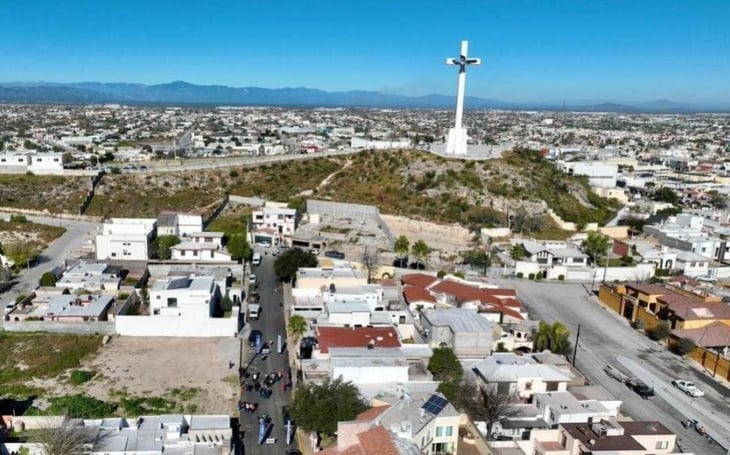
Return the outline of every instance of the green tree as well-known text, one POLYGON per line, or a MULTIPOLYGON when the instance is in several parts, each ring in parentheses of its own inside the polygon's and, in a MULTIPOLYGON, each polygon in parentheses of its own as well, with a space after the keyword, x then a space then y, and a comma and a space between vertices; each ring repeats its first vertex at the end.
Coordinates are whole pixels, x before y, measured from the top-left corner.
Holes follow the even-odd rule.
POLYGON ((666 322, 660 322, 660 323, 646 331, 650 338, 655 341, 661 341, 667 338, 670 334, 671 330, 669 326, 666 322))
POLYGON ((421 262, 425 262, 426 257, 430 254, 430 248, 424 240, 418 239, 411 247, 411 254, 416 260, 421 262))
POLYGON ((539 323, 538 329, 533 338, 535 351, 542 351, 547 349, 554 353, 565 355, 570 354, 571 348, 571 344, 569 340, 570 332, 563 324, 557 321, 551 324, 543 321, 539 323))
POLYGON ((676 346, 674 347, 674 351, 678 354, 684 356, 692 353, 696 348, 696 343, 692 339, 686 338, 680 338, 676 346))
POLYGON ((460 384, 464 374, 463 368, 461 364, 451 348, 445 347, 433 349, 433 354, 429 362, 428 367, 429 371, 433 374, 434 379, 441 382, 437 390, 442 393, 452 402, 456 402, 459 392, 460 384))
POLYGON ((90 164, 95 167, 99 164, 99 160, 97 156, 95 155, 91 155, 90 160, 90 164))
POLYGON ((171 247, 175 246, 181 242, 180 238, 174 235, 163 235, 157 237, 155 241, 155 250, 158 258, 162 260, 169 260, 171 257, 171 247))
POLYGON ((407 256, 410 248, 410 242, 406 236, 402 235, 395 240, 394 246, 394 251, 399 257, 403 257, 407 256))
POLYGON ((478 248, 471 250, 467 251, 462 255, 463 259, 462 263, 468 265, 473 268, 477 267, 483 270, 483 274, 487 274, 487 270, 491 265, 492 260, 491 255, 482 249, 478 248))
POLYGON ((666 187, 662 187, 654 192, 653 199, 660 202, 666 202, 675 205, 679 204, 681 201, 679 197, 675 191, 670 188, 666 187))
POLYGON ((510 252, 510 256, 513 260, 518 261, 524 258, 528 255, 528 253, 524 246, 521 244, 516 244, 511 247, 510 252))
POLYGON ((292 315, 289 319, 288 329, 288 333, 292 338, 297 339, 306 333, 308 329, 308 324, 306 320, 303 316, 299 315, 292 315))
POLYGON ((3 249, 4 253, 7 258, 14 263, 14 268, 23 268, 38 257, 39 251, 36 245, 32 242, 21 241, 17 241, 4 246, 3 249))
POLYGON ((244 260, 248 260, 252 257, 253 251, 244 234, 227 235, 226 247, 232 259, 237 261, 244 260))
POLYGON ((40 282, 41 286, 47 287, 51 287, 55 286, 57 280, 55 274, 49 271, 44 273, 41 277, 40 282))
POLYGON ((306 383, 298 388, 290 407, 290 412, 293 418, 303 430, 311 432, 316 431, 332 436, 336 431, 338 422, 352 420, 359 414, 368 409, 367 405, 360 395, 359 390, 352 382, 344 382, 340 376, 333 381, 327 380, 321 384, 311 383, 306 383))
POLYGON ((294 278, 298 269, 301 267, 314 267, 318 264, 316 255, 309 251, 305 251, 299 248, 291 248, 277 258, 274 263, 274 271, 279 279, 282 281, 287 281, 294 278))
POLYGON ((596 263, 598 256, 605 256, 611 244, 610 239, 606 236, 597 232, 590 232, 582 243, 582 248, 585 253, 592 257, 594 263, 596 263))

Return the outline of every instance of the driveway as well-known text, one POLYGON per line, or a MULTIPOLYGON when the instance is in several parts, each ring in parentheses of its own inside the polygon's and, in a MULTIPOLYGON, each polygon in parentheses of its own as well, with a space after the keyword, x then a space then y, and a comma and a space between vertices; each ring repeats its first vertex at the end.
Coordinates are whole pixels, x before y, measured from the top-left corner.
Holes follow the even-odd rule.
MULTIPOLYGON (((268 248, 268 254, 264 255, 264 248, 256 247, 257 251, 262 253, 262 263, 253 269, 259 282, 258 289, 260 296, 261 313, 259 319, 251 322, 244 332, 243 363, 244 368, 248 367, 248 372, 252 373, 257 371, 264 374, 283 370, 286 377, 273 385, 271 398, 262 398, 254 391, 242 393, 242 400, 260 404, 256 413, 241 413, 240 420, 243 433, 244 454, 284 454, 286 447, 286 430, 283 425, 282 408, 290 404, 291 390, 284 392, 282 388, 283 384, 288 381, 287 376, 289 364, 288 350, 284 349, 282 354, 277 353, 277 335, 281 335, 283 341, 286 340, 284 308, 278 304, 283 301, 282 287, 273 271, 273 263, 275 258, 271 256, 272 249, 268 248), (246 342, 251 329, 261 330, 264 341, 274 340, 270 355, 265 358, 255 354, 255 348, 249 348, 246 342), (258 440, 259 430, 258 417, 266 414, 270 416, 272 426, 268 434, 268 438, 276 438, 276 443, 260 445, 258 440)), ((295 441, 290 448, 296 448, 295 441)))
POLYGON ((727 389, 691 367, 685 361, 630 327, 628 321, 599 304, 583 285, 567 283, 549 283, 515 279, 497 279, 497 283, 504 287, 516 289, 519 297, 528 309, 532 319, 548 321, 560 321, 570 329, 575 343, 575 334, 579 325, 581 329, 576 366, 593 384, 601 385, 618 399, 623 401, 622 412, 636 420, 658 420, 677 434, 683 449, 700 454, 726 454, 725 450, 701 437, 696 431, 683 428, 681 421, 690 418, 697 418, 703 422, 711 433, 721 440, 727 440, 730 430, 730 409, 727 389), (651 383, 657 390, 657 396, 651 400, 643 400, 623 384, 607 376, 603 371, 606 364, 622 366, 624 370, 651 383), (706 396, 694 399, 691 407, 686 403, 686 399, 666 390, 674 378, 684 378, 692 380, 706 392, 706 396))

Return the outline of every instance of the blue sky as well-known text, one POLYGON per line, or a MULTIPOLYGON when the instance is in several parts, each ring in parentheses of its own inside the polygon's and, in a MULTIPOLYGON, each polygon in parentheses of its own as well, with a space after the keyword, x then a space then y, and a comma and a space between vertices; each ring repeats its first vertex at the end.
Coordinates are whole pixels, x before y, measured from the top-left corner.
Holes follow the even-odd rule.
POLYGON ((483 65, 468 72, 466 94, 509 101, 543 102, 593 100, 637 102, 663 98, 685 102, 730 102, 730 0, 478 0, 365 0, 247 0, 229 1, 145 0, 3 0, 0 18, 0 81, 88 81, 162 83, 180 79, 194 83, 270 87, 307 87, 334 90, 364 89, 411 95, 455 93, 456 70, 443 64, 446 57, 458 55, 460 39, 470 39, 470 55, 481 57, 483 65))

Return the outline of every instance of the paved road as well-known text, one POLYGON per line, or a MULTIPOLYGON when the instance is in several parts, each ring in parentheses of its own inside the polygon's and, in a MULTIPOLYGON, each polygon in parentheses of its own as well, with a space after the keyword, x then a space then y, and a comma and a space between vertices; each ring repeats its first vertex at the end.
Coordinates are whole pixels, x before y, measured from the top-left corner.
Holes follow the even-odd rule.
MULTIPOLYGON (((285 379, 274 384, 272 396, 266 400, 254 392, 243 392, 243 401, 259 403, 258 413, 242 413, 240 417, 243 434, 244 454, 284 454, 286 446, 286 430, 283 424, 282 408, 289 405, 291 392, 283 392, 281 386, 286 380, 286 374, 289 364, 289 357, 286 348, 281 355, 277 353, 277 335, 281 334, 284 341, 286 338, 284 316, 284 309, 278 305, 283 301, 281 287, 273 271, 273 259, 270 250, 268 255, 262 255, 262 264, 252 269, 259 281, 258 290, 261 297, 260 302, 262 308, 259 320, 253 321, 244 333, 244 343, 243 354, 244 368, 250 361, 249 372, 259 371, 263 373, 275 372, 281 370, 285 370, 285 379), (274 340, 272 352, 265 360, 259 355, 255 355, 255 348, 249 348, 247 342, 248 335, 252 329, 259 329, 263 334, 264 340, 274 340), (259 426, 256 418, 264 414, 271 416, 272 426, 269 433, 269 438, 276 438, 276 444, 268 444, 262 445, 258 444, 259 426)), ((296 448, 295 442, 290 448, 296 448)))
POLYGON ((716 434, 727 437, 730 432, 730 408, 728 404, 728 392, 726 388, 702 375, 683 360, 631 328, 626 320, 596 303, 583 285, 564 283, 538 283, 525 280, 496 280, 501 286, 514 288, 534 319, 549 321, 561 321, 574 333, 581 324, 581 333, 576 365, 586 376, 592 384, 599 384, 623 402, 622 412, 637 420, 658 420, 676 433, 684 450, 700 454, 726 454, 725 450, 701 437, 696 431, 683 428, 680 421, 691 417, 699 419, 716 434), (619 359, 639 365, 656 377, 652 381, 658 390, 657 397, 650 400, 642 400, 623 384, 607 376, 603 371, 606 364, 621 365, 619 359), (675 378, 684 378, 692 380, 706 392, 706 397, 694 399, 693 407, 689 409, 684 398, 678 405, 675 394, 665 393, 665 387, 671 387, 670 381, 675 378), (703 415, 712 416, 712 420, 704 420, 700 417, 682 414, 698 407, 703 410, 703 415))
MULTIPOLYGON (((62 236, 52 242, 41 254, 40 259, 31 265, 30 269, 24 268, 16 278, 17 284, 0 296, 0 300, 3 306, 14 301, 15 297, 21 294, 26 294, 37 287, 41 276, 46 272, 58 265, 62 265, 64 260, 69 258, 72 252, 82 246, 91 233, 95 232, 99 224, 86 221, 70 220, 53 217, 31 216, 25 216, 32 222, 63 227, 67 230, 62 236)), ((10 214, 0 212, 0 217, 8 218, 10 214)))

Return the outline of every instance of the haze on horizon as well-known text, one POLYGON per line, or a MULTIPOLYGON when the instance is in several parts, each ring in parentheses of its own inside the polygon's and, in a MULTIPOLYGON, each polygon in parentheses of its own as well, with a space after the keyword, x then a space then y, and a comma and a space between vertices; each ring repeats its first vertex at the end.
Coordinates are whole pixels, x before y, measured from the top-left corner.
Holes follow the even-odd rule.
POLYGON ((1 82, 20 81, 77 82, 81 81, 124 82, 153 84, 181 80, 193 83, 274 88, 305 87, 334 91, 361 89, 416 96, 434 93, 454 94, 457 72, 444 64, 445 58, 457 56, 461 39, 470 40, 470 55, 482 58, 482 65, 469 71, 466 95, 515 102, 597 101, 640 102, 662 99, 688 103, 730 103, 730 5, 725 0, 687 1, 574 0, 459 2, 459 8, 439 0, 386 2, 355 0, 346 2, 281 0, 273 5, 265 2, 141 0, 103 3, 86 0, 69 2, 8 0, 0 19, 1 82))

